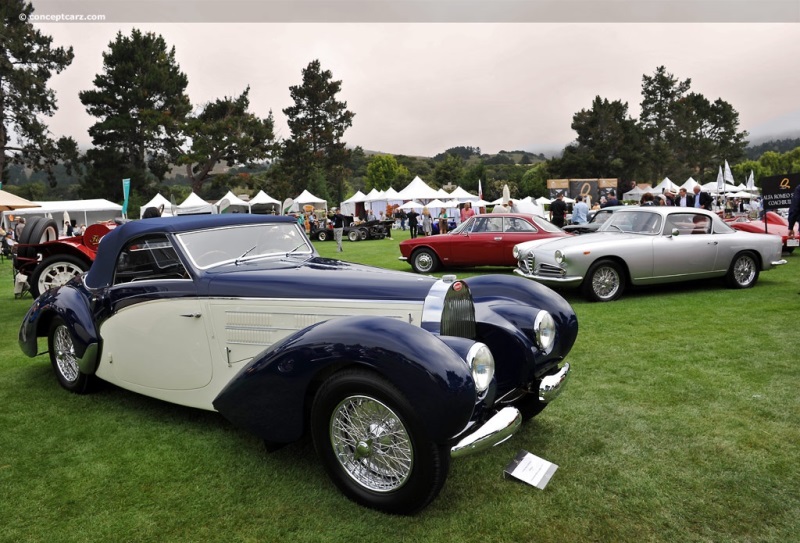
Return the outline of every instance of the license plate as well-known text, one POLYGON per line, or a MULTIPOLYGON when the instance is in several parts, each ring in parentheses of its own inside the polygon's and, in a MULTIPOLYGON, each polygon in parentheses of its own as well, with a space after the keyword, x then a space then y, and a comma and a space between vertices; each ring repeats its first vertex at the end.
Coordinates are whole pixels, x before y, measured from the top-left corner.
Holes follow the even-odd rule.
POLYGON ((800 241, 796 238, 789 238, 791 239, 787 239, 786 245, 790 247, 795 247, 800 246, 800 241))

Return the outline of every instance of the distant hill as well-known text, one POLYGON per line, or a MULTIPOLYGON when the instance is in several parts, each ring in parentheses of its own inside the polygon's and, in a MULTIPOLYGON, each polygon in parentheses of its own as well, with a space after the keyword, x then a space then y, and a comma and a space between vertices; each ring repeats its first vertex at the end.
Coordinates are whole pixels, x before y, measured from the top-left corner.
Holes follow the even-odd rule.
POLYGON ((749 145, 745 150, 746 157, 751 160, 757 160, 764 152, 773 151, 779 153, 785 153, 794 149, 800 146, 800 138, 788 138, 786 139, 769 140, 755 145, 749 145))

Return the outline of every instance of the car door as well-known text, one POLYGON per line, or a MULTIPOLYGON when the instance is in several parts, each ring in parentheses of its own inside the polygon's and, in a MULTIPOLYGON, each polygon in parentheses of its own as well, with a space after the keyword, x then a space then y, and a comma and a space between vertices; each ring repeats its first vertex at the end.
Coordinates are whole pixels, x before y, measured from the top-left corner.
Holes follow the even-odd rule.
POLYGON ((149 389, 149 395, 165 396, 164 391, 181 391, 202 388, 211 381, 213 373, 203 302, 198 299, 195 283, 177 255, 170 239, 161 233, 134 240, 124 248, 117 261, 113 285, 107 289, 104 300, 111 316, 101 324, 100 333, 103 341, 102 360, 108 373, 104 378, 133 390, 149 389), (153 393, 152 389, 161 390, 160 394, 153 393))
POLYGON ((707 216, 697 213, 687 212, 685 213, 672 213, 667 217, 662 234, 654 240, 654 277, 664 280, 676 280, 707 277, 713 274, 718 251, 718 240, 715 234, 711 233, 710 220, 707 216), (678 229, 679 235, 671 235, 674 228, 678 229))
POLYGON ((450 264, 455 265, 495 265, 500 260, 501 248, 500 242, 503 238, 503 216, 478 216, 471 219, 472 223, 470 228, 457 235, 459 239, 453 241, 451 251, 451 257, 450 264))

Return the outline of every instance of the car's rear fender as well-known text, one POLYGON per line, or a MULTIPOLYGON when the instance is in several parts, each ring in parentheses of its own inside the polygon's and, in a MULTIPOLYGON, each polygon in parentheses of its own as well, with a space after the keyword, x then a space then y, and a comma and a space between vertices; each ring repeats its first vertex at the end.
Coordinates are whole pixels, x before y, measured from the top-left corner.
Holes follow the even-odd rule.
POLYGON ((31 357, 38 355, 38 338, 47 336, 53 319, 57 316, 63 320, 71 333, 76 354, 82 373, 93 374, 97 368, 98 357, 99 335, 95 325, 88 295, 83 287, 81 277, 76 277, 62 287, 49 290, 36 299, 22 321, 19 333, 19 342, 22 352, 31 357))
POLYGON ((232 422, 271 442, 284 443, 298 439, 305 429, 305 418, 315 389, 330 374, 344 367, 361 366, 383 375, 406 396, 410 403, 418 409, 429 436, 435 442, 446 443, 466 427, 479 401, 470 370, 463 358, 436 336, 418 327, 399 320, 383 317, 358 316, 332 319, 297 332, 266 350, 246 365, 222 391, 213 402, 215 409, 232 422))

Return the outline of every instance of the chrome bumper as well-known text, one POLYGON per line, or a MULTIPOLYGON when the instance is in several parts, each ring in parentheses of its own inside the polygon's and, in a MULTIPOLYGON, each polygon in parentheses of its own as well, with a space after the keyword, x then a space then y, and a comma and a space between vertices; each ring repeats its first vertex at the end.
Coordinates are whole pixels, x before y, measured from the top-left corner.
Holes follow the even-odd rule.
POLYGON ((462 439, 456 445, 451 448, 451 459, 465 456, 485 450, 501 443, 511 437, 521 425, 522 417, 519 411, 514 407, 505 407, 475 431, 462 439))
POLYGON ((786 264, 788 262, 784 259, 783 259, 776 261, 772 261, 771 264, 774 267, 786 264))
POLYGON ((556 398, 563 390, 566 384, 570 370, 570 363, 565 363, 564 365, 556 374, 547 376, 543 378, 539 386, 539 402, 548 403, 556 398))

